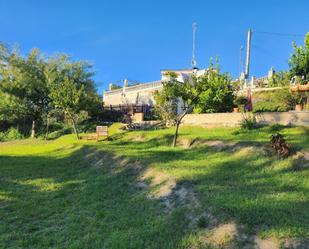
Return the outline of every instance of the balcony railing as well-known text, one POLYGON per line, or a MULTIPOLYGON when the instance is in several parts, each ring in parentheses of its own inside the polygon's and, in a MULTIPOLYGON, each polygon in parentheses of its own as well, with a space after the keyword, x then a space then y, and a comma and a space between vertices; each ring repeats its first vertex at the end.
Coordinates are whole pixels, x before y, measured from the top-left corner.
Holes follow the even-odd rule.
POLYGON ((125 90, 123 90, 123 88, 107 91, 103 94, 106 96, 119 94, 123 92, 130 92, 135 91, 148 89, 155 88, 160 88, 162 85, 161 81, 152 81, 154 82, 150 82, 141 84, 138 85, 125 87, 125 90))

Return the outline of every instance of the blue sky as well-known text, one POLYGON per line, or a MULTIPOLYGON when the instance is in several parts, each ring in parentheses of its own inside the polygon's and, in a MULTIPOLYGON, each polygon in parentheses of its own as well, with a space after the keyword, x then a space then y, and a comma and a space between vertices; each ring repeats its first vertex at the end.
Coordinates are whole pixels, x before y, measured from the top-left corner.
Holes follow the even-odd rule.
MULTIPOLYGON (((10 45, 18 43, 24 53, 33 47, 38 47, 48 55, 58 51, 70 54, 75 59, 82 59, 93 63, 96 74, 95 79, 97 83, 99 92, 107 88, 109 83, 126 78, 143 82, 160 79, 160 69, 190 68, 192 40, 191 33, 192 22, 196 21, 198 25, 196 47, 196 56, 199 67, 207 67, 210 57, 219 56, 222 70, 229 72, 236 77, 239 73, 239 55, 240 46, 246 44, 246 33, 249 27, 256 31, 262 31, 293 34, 304 34, 309 31, 309 0, 267 0, 251 1, 247 0, 229 1, 181 1, 158 0, 146 1, 136 0, 124 1, 90 0, 86 1, 56 0, 51 1, 43 0, 0 0, 0 24, 0 40, 10 45)), ((273 66, 278 70, 287 68, 287 62, 292 49, 291 42, 295 41, 299 44, 303 44, 303 37, 297 36, 282 36, 253 33, 252 41, 251 73, 258 76, 266 74, 268 69, 273 66)))

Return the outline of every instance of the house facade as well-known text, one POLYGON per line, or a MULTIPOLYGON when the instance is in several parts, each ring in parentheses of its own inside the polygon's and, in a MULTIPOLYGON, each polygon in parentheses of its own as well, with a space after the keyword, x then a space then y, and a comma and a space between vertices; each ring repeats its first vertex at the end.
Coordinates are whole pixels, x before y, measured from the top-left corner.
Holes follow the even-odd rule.
POLYGON ((108 107, 109 106, 113 107, 114 106, 137 105, 155 106, 154 93, 158 91, 162 90, 163 86, 162 82, 169 80, 169 73, 177 74, 177 81, 184 82, 188 77, 194 73, 199 77, 207 72, 207 69, 192 69, 171 70, 165 69, 167 70, 161 70, 161 79, 156 81, 149 82, 143 83, 137 85, 129 86, 128 80, 124 80, 123 86, 121 88, 112 90, 112 84, 110 84, 109 90, 103 93, 103 98, 104 106, 108 107))

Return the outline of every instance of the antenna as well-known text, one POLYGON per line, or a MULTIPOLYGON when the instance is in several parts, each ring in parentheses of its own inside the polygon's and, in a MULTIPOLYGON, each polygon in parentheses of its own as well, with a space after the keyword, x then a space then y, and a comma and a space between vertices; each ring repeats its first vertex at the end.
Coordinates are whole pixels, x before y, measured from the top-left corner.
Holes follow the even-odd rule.
POLYGON ((192 48, 192 58, 191 62, 192 68, 195 68, 197 64, 195 57, 195 36, 197 27, 197 23, 195 21, 192 25, 193 38, 192 43, 193 41, 192 48))
POLYGON ((240 62, 239 67, 239 74, 242 75, 240 74, 244 72, 243 57, 243 51, 244 47, 242 45, 240 48, 240 60, 239 64, 240 62))

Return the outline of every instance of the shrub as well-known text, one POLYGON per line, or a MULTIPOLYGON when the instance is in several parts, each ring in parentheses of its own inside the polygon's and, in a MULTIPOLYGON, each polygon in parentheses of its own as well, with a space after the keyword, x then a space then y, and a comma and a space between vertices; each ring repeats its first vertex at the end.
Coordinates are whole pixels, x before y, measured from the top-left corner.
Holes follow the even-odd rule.
POLYGON ((0 132, 0 142, 4 142, 6 139, 6 134, 4 132, 0 132))
POLYGON ((308 93, 304 92, 295 92, 297 93, 293 93, 293 101, 294 105, 298 104, 301 105, 305 105, 307 101, 308 95, 308 93))
POLYGON ((22 139, 23 137, 23 136, 19 131, 18 129, 12 127, 6 132, 6 136, 7 140, 13 140, 22 139))
POLYGON ((167 101, 168 97, 167 93, 163 91, 159 92, 155 92, 154 97, 156 104, 154 110, 155 115, 167 125, 174 124, 174 120, 176 119, 177 115, 177 102, 174 100, 167 101))
POLYGON ((250 130, 255 128, 259 126, 258 125, 254 114, 250 114, 246 113, 243 116, 243 118, 241 122, 241 128, 243 129, 250 130))
POLYGON ((253 112, 281 112, 288 111, 293 109, 295 105, 295 97, 290 93, 288 88, 284 88, 286 89, 275 90, 277 91, 265 92, 255 93, 254 95, 254 99, 256 100, 253 104, 253 112))
POLYGON ((11 127, 6 133, 6 139, 10 141, 11 140, 15 140, 24 138, 23 137, 23 136, 19 131, 18 129, 11 127))
POLYGON ((271 138, 271 146, 276 152, 278 156, 282 157, 286 157, 290 155, 290 151, 291 147, 289 144, 287 144, 283 136, 279 133, 275 134, 277 135, 272 135, 271 138))
POLYGON ((79 126, 79 131, 86 133, 95 132, 96 130, 96 126, 101 124, 101 122, 98 122, 94 120, 86 120, 84 121, 80 124, 79 124, 78 128, 79 126))
POLYGON ((72 133, 72 129, 68 127, 67 127, 63 128, 63 129, 52 132, 48 135, 48 139, 55 139, 67 134, 71 134, 72 133))
POLYGON ((234 105, 243 110, 244 110, 245 106, 248 104, 248 100, 246 96, 240 95, 242 96, 237 96, 234 100, 234 105))
POLYGON ((255 103, 253 106, 253 112, 282 112, 287 111, 290 109, 283 106, 279 105, 278 104, 278 103, 270 101, 262 101, 255 103))

